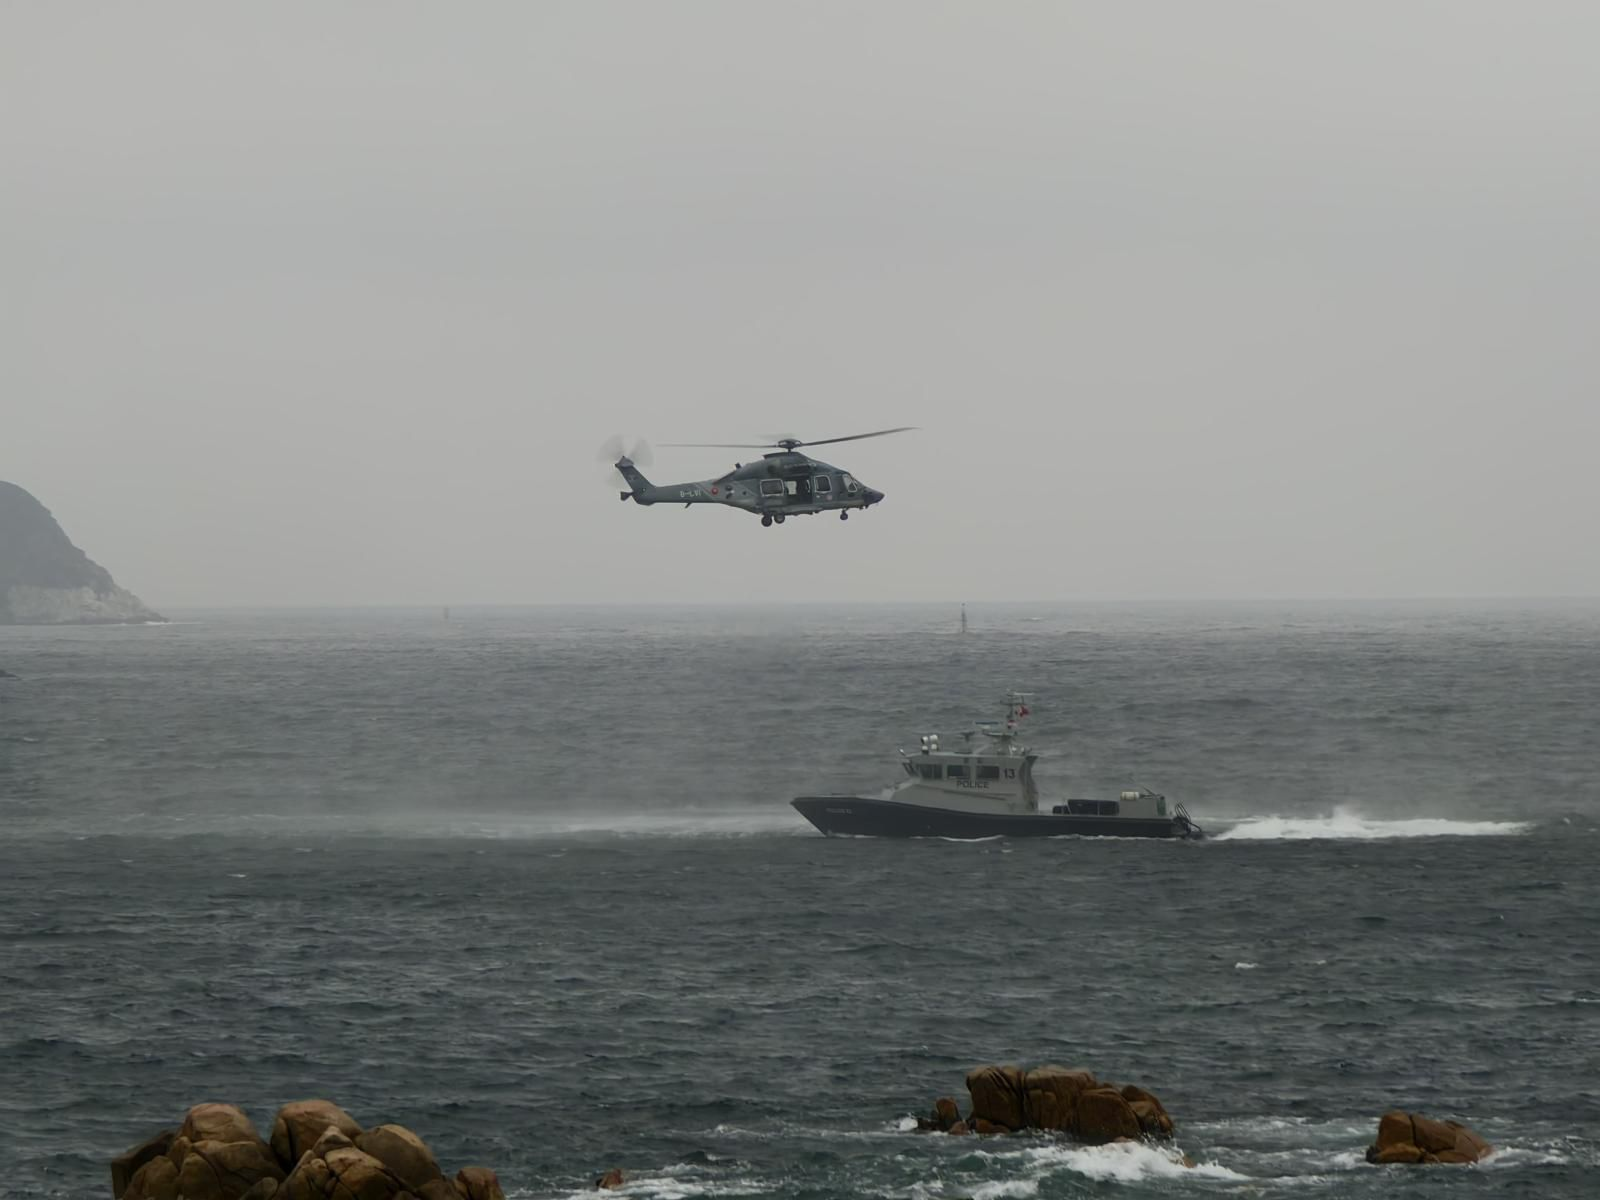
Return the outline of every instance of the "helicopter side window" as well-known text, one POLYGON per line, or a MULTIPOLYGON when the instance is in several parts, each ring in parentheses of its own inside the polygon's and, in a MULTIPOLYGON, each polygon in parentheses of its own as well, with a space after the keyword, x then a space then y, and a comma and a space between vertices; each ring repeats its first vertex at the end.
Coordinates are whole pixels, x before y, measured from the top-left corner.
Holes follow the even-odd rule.
POLYGON ((815 477, 814 488, 815 492, 820 494, 831 493, 832 489, 832 482, 830 477, 825 475, 819 475, 815 477))
POLYGON ((760 491, 763 496, 781 496, 785 494, 784 481, 777 479, 763 479, 760 484, 760 491))

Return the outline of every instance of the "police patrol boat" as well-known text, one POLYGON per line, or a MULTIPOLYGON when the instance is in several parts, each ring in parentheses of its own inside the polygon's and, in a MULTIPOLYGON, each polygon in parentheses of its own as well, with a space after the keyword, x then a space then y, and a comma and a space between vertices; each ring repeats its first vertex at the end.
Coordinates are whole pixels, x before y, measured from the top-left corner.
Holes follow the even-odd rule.
POLYGON ((979 721, 955 743, 942 745, 939 734, 923 735, 919 754, 901 753, 905 779, 876 799, 843 794, 799 797, 791 804, 826 836, 931 837, 970 839, 1000 836, 1104 836, 1196 839, 1205 836, 1182 804, 1169 804, 1165 796, 1142 788, 1122 791, 1117 799, 1068 799, 1042 810, 1031 770, 1038 756, 1020 740, 1018 721, 1028 715, 1027 694, 1008 693, 1004 721, 979 721))

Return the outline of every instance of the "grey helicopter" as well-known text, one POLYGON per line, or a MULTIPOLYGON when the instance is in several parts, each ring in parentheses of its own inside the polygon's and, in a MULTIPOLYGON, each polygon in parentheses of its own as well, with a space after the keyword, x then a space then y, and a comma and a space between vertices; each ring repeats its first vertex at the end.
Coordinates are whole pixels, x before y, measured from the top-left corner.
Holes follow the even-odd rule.
POLYGON ((760 515, 762 526, 782 525, 788 517, 838 511, 841 520, 848 519, 851 509, 863 510, 884 500, 884 493, 864 485, 849 472, 800 452, 802 447, 844 442, 908 431, 918 427, 900 427, 867 433, 809 441, 785 436, 769 443, 749 444, 668 443, 675 447, 758 449, 766 451, 758 462, 735 463, 734 469, 721 476, 694 482, 654 485, 639 471, 635 461, 644 449, 642 445, 631 454, 622 452, 622 441, 615 437, 601 449, 606 459, 617 453, 613 466, 629 487, 619 497, 645 506, 659 503, 714 504, 760 515))

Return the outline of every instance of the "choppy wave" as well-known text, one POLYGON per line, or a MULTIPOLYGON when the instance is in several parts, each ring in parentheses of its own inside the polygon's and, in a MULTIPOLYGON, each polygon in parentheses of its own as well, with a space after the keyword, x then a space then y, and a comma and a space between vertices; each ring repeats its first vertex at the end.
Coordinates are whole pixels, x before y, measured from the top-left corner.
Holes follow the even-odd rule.
POLYGON ((1406 838, 1479 836, 1511 836, 1525 833, 1533 827, 1531 822, 1507 821, 1471 821, 1436 818, 1381 819, 1368 817, 1347 809, 1336 809, 1332 814, 1324 816, 1267 816, 1246 818, 1212 836, 1219 841, 1332 839, 1339 840, 1372 840, 1406 838))

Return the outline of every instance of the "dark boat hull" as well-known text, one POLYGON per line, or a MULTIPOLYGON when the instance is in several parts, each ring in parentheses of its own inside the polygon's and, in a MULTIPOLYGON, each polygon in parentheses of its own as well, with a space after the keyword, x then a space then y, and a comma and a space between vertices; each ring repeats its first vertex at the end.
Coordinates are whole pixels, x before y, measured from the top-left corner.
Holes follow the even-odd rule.
POLYGON ((981 814, 882 800, 847 796, 800 797, 791 804, 826 836, 913 837, 951 838, 1098 836, 1178 839, 1203 837, 1198 827, 1182 817, 1148 819, 1088 816, 1048 813, 1024 814, 981 814))

